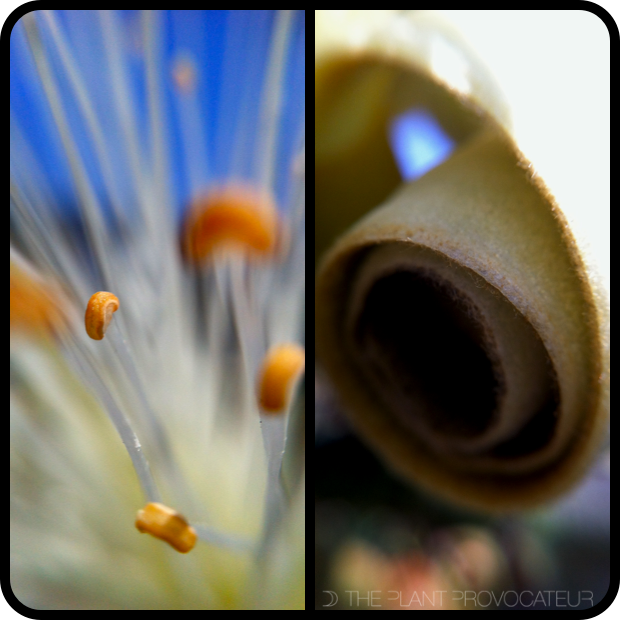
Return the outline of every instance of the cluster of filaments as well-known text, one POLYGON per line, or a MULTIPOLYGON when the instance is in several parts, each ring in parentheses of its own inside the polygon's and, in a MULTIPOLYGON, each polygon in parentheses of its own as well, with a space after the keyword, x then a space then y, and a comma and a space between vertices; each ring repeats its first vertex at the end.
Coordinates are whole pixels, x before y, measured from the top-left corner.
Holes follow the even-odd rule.
MULTIPOLYGON (((156 13, 146 12, 141 16, 139 53, 143 55, 150 143, 146 153, 140 140, 130 84, 131 62, 117 52, 126 46, 124 29, 114 13, 93 14, 105 54, 100 77, 111 89, 109 111, 120 126, 120 145, 107 137, 97 105, 89 90, 90 76, 82 72, 56 13, 44 11, 25 15, 23 32, 64 149, 76 190, 82 228, 89 245, 85 257, 59 229, 55 207, 45 201, 45 171, 20 166, 11 186, 11 196, 22 237, 48 278, 39 277, 11 248, 11 326, 55 338, 73 369, 97 396, 126 446, 148 502, 138 514, 136 527, 165 541, 182 553, 192 549, 198 533, 179 513, 164 504, 138 436, 146 435, 153 454, 167 457, 172 453, 150 389, 155 380, 145 368, 152 359, 161 360, 172 382, 182 379, 188 353, 216 368, 230 345, 222 331, 234 332, 239 362, 239 392, 251 394, 257 416, 273 421, 262 426, 269 467, 267 490, 280 486, 279 474, 291 401, 304 367, 304 348, 297 340, 303 329, 305 229, 305 128, 300 124, 295 157, 286 171, 286 205, 276 205, 274 194, 280 112, 294 11, 279 11, 274 24, 258 108, 260 121, 250 154, 233 147, 231 159, 256 161, 250 175, 236 175, 232 163, 223 182, 203 184, 194 178, 190 184, 194 196, 179 227, 174 217, 166 167, 166 140, 161 128, 165 107, 160 65, 161 29, 156 13), (84 133, 91 142, 112 209, 107 210, 82 156, 82 138, 71 122, 70 106, 83 117, 84 133), (114 366, 129 381, 139 413, 130 415, 109 384, 108 368, 114 366), (86 344, 76 332, 76 315, 84 311, 85 331, 93 341, 110 341, 107 350, 102 343, 86 344), (129 179, 127 197, 121 190, 123 173, 129 179), (57 74, 64 73, 65 84, 61 89, 57 74), (133 197, 131 209, 124 206, 133 197)), ((200 107, 195 83, 201 78, 194 64, 179 56, 171 75, 185 158, 190 166, 210 169, 196 138, 204 129, 195 111, 200 107)), ((257 72, 256 60, 248 59, 248 72, 257 72)), ((17 143, 27 142, 13 123, 17 143)), ((175 489, 178 472, 172 474, 168 485, 175 489)), ((170 385, 169 393, 181 392, 177 384, 170 385)), ((223 88, 231 95, 231 82, 223 88)))

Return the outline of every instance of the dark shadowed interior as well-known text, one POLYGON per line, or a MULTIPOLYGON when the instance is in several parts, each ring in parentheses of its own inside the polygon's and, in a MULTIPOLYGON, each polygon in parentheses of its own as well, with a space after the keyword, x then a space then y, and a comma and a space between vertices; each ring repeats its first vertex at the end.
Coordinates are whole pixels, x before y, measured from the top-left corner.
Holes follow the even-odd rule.
MULTIPOLYGON (((484 329, 481 317, 473 302, 450 284, 430 271, 396 271, 377 280, 368 292, 363 309, 356 323, 355 338, 360 351, 373 352, 383 360, 380 375, 375 378, 385 383, 387 389, 397 389, 405 402, 410 399, 412 416, 422 417, 426 426, 439 434, 473 437, 484 432, 495 416, 500 414, 503 380, 500 368, 490 358, 494 355, 491 337, 484 329), (414 406, 422 400, 423 407, 414 406)), ((539 450, 548 443, 553 435, 560 401, 557 380, 551 361, 547 356, 549 384, 548 399, 514 437, 494 447, 489 453, 498 458, 514 458, 539 450)))
POLYGON ((381 351, 398 377, 404 392, 416 392, 417 398, 422 397, 427 411, 412 411, 412 415, 426 415, 426 424, 444 434, 476 435, 485 430, 495 412, 501 380, 495 376, 493 365, 485 350, 482 326, 474 307, 450 286, 420 272, 402 271, 384 277, 377 281, 370 290, 357 325, 357 340, 362 347, 373 341, 373 346, 381 351))

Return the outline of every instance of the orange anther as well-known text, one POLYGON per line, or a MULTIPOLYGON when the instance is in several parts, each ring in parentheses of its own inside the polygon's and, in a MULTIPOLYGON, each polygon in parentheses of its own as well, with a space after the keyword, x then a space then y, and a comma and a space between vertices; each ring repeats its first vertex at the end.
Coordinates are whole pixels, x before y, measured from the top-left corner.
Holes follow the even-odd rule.
POLYGON ((192 262, 201 262, 211 254, 215 248, 228 247, 239 249, 257 255, 272 254, 276 245, 278 228, 277 211, 273 199, 268 193, 238 185, 215 189, 195 201, 189 213, 185 224, 183 244, 185 257, 192 262))
POLYGON ((284 411, 288 403, 294 384, 305 368, 305 350, 297 344, 284 344, 272 347, 264 358, 260 374, 259 389, 259 400, 261 408, 267 413, 277 414, 284 411))
POLYGON ((190 93, 195 88, 196 82, 196 71, 192 62, 187 59, 178 59, 173 68, 173 74, 172 74, 174 83, 179 92, 186 94, 190 93))
POLYGON ((60 327, 63 321, 58 299, 51 288, 19 267, 11 261, 10 268, 10 324, 11 330, 15 329, 22 332, 42 334, 49 333, 60 327))
POLYGON ((118 310, 119 306, 119 300, 115 295, 109 292, 101 291, 92 295, 87 306, 85 316, 85 323, 86 331, 90 338, 97 340, 102 340, 112 319, 112 314, 118 310))
POLYGON ((181 553, 187 553, 194 547, 197 540, 197 535, 194 528, 190 526, 184 517, 172 509, 160 503, 149 503, 142 509, 138 511, 135 526, 142 533, 147 533, 168 543, 175 549, 181 553))

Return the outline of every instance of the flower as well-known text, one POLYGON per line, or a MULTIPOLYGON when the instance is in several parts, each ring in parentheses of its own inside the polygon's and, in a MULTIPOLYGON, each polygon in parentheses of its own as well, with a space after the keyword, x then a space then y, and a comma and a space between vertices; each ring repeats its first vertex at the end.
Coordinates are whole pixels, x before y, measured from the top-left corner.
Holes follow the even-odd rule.
POLYGON ((22 16, 11 34, 11 588, 19 602, 34 609, 305 609, 305 486, 303 382, 294 389, 303 368, 305 217, 304 11, 34 11, 22 16))

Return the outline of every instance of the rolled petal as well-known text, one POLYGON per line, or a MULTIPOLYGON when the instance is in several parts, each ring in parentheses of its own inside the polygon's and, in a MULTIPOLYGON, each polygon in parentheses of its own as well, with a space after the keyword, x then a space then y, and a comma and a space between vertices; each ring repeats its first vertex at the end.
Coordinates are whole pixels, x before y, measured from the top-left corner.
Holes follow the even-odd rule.
POLYGON ((598 449, 607 423, 607 357, 605 308, 566 219, 552 195, 514 143, 493 99, 475 95, 473 86, 467 97, 451 88, 412 49, 408 65, 402 47, 369 45, 367 57, 349 55, 345 48, 317 56, 317 108, 323 116, 317 124, 317 218, 323 228, 317 237, 323 246, 346 229, 323 258, 316 278, 316 349, 357 430, 395 471, 453 501, 490 512, 519 509, 545 502, 576 483, 598 449), (397 181, 386 130, 392 119, 404 109, 418 106, 431 111, 458 146, 449 158, 417 180, 403 184, 397 181), (321 133, 345 101, 359 130, 329 149, 329 135, 321 133), (357 116, 356 98, 346 99, 353 88, 372 91, 375 100, 357 116), (337 210, 334 195, 344 204, 331 226, 329 216, 337 210))

